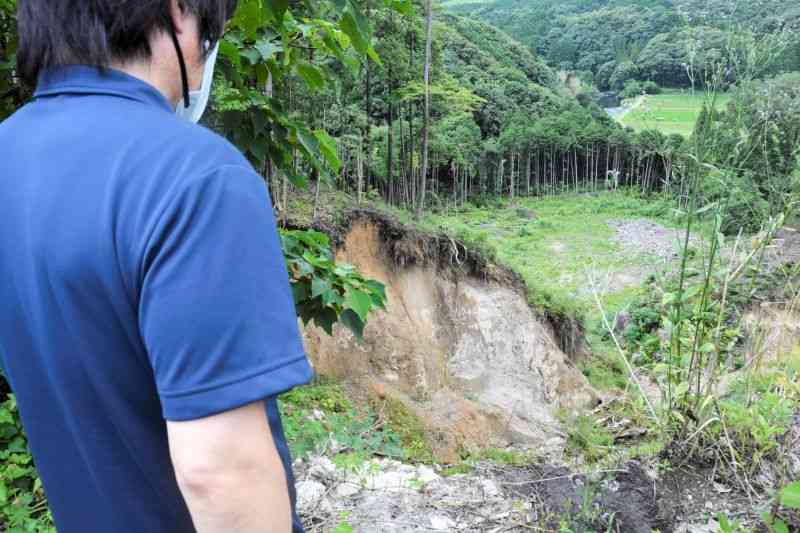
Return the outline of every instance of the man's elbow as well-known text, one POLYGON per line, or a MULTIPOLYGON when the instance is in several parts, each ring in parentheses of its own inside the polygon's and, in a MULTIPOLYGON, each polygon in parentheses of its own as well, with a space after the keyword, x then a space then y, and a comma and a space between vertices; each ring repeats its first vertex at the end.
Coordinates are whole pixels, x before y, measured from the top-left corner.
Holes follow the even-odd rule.
POLYGON ((240 492, 246 492, 260 485, 268 484, 280 491, 287 491, 285 472, 282 464, 278 461, 265 461, 261 457, 262 461, 250 460, 228 461, 200 461, 175 465, 175 473, 180 488, 186 497, 199 501, 209 501, 218 502, 229 499, 235 499, 235 495, 240 492))

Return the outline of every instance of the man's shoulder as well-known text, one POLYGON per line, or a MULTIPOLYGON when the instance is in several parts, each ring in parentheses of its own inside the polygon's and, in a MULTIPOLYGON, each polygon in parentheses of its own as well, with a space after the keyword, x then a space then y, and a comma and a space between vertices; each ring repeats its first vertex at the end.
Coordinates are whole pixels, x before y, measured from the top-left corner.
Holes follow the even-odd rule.
POLYGON ((193 174, 203 173, 204 169, 210 172, 221 166, 240 166, 252 170, 252 166, 237 147, 225 138, 210 129, 203 126, 191 123, 174 116, 162 116, 155 127, 165 134, 162 147, 166 151, 165 155, 182 165, 188 165, 193 174))
POLYGON ((159 179, 167 179, 177 185, 185 184, 219 172, 222 169, 234 167, 241 172, 251 174, 255 177, 256 173, 251 164, 237 147, 220 135, 206 127, 187 122, 175 116, 161 114, 140 130, 141 140, 140 148, 162 161, 159 179), (169 177, 163 175, 165 170, 169 177))

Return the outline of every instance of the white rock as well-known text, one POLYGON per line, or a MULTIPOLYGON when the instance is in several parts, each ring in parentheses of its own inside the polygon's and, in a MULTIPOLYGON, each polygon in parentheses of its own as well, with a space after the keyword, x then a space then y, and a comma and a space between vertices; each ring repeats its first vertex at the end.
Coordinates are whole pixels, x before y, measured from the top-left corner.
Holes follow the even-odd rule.
POLYGON ((304 480, 296 484, 297 496, 297 507, 299 512, 310 511, 319 505, 323 499, 326 493, 326 487, 322 483, 312 480, 304 480))
POLYGON ((444 516, 439 516, 435 515, 430 518, 431 529, 439 531, 451 531, 456 528, 456 522, 448 517, 444 516))
POLYGON ((335 464, 327 457, 321 456, 322 457, 317 457, 311 460, 311 464, 309 468, 309 474, 314 477, 321 480, 331 480, 337 478, 337 469, 335 464))
POLYGON ((441 478, 435 473, 433 469, 424 465, 422 465, 417 468, 416 474, 416 478, 424 485, 441 478))
POLYGON ((414 467, 410 465, 401 465, 395 468, 400 473, 404 475, 416 475, 417 469, 414 467))
POLYGON ((676 530, 677 533, 719 533, 720 529, 719 524, 715 520, 711 519, 707 524, 682 524, 677 527, 676 530))
POLYGON ((405 473, 397 471, 390 471, 386 472, 382 472, 368 478, 365 483, 367 488, 372 490, 399 491, 406 490, 412 487, 411 481, 416 475, 412 473, 405 473))
POLYGON ((345 481, 337 486, 335 490, 335 494, 337 498, 348 498, 353 496, 357 494, 361 491, 361 485, 352 481, 345 481))
POLYGON ((497 498, 500 494, 500 490, 497 486, 495 482, 489 479, 485 479, 481 481, 481 487, 486 498, 497 498))

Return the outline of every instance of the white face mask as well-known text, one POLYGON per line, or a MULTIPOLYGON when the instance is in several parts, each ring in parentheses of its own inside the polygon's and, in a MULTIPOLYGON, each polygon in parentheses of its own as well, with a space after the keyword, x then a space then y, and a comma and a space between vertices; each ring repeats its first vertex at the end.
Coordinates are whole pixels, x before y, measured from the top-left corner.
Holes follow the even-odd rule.
POLYGON ((180 101, 176 110, 176 114, 180 117, 186 120, 194 123, 198 123, 202 116, 207 106, 210 95, 216 61, 219 49, 219 41, 208 55, 205 63, 201 88, 198 90, 189 92, 189 107, 186 107, 183 100, 180 101))

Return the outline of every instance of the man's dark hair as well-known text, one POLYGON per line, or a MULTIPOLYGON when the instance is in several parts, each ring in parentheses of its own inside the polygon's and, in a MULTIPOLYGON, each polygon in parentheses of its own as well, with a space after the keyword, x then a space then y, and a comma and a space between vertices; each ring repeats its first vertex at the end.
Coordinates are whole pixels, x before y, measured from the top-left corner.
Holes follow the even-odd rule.
MULTIPOLYGON (((157 31, 169 31, 171 22, 169 15, 170 0, 17 0, 19 43, 17 61, 19 74, 27 84, 33 86, 42 70, 63 65, 84 65, 107 67, 114 61, 125 61, 152 56, 148 39, 157 31)), ((225 23, 233 14, 238 0, 179 0, 183 6, 197 15, 200 21, 201 40, 216 41, 221 37, 225 23)))

